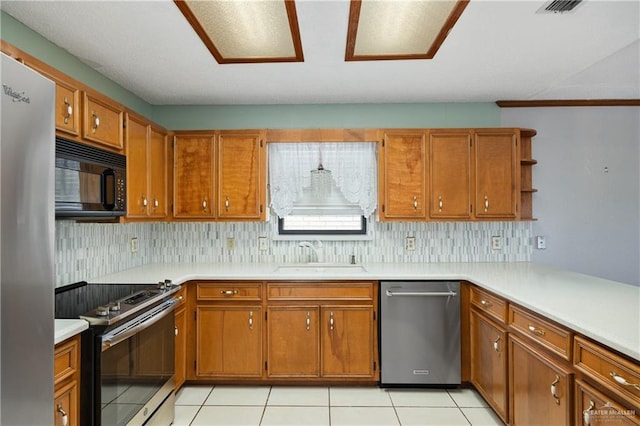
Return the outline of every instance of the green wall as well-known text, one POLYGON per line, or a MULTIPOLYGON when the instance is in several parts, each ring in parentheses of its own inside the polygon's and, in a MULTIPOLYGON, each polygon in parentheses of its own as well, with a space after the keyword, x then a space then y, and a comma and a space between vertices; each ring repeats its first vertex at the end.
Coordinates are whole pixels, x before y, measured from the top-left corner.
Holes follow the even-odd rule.
POLYGON ((0 35, 2 39, 117 101, 122 104, 171 130, 191 130, 257 128, 336 128, 385 127, 500 127, 500 109, 493 103, 438 103, 416 104, 356 104, 294 105, 152 105, 86 65, 75 57, 0 10, 0 35))
POLYGON ((444 103, 440 104, 339 104, 317 105, 232 105, 210 106, 154 106, 152 119, 168 128, 175 130, 256 128, 351 128, 374 127, 496 127, 500 125, 500 109, 494 103, 444 103))

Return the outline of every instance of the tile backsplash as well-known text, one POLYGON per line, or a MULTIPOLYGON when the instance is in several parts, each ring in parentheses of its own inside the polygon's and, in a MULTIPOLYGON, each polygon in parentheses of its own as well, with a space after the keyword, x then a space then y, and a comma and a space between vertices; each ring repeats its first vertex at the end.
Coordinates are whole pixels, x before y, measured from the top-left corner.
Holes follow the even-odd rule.
MULTIPOLYGON (((56 287, 83 280, 89 281, 96 277, 151 263, 237 262, 266 263, 307 262, 311 254, 309 249, 299 247, 297 241, 272 240, 277 221, 273 217, 270 222, 224 223, 146 223, 124 224, 92 224, 56 221, 56 287), (258 251, 258 237, 268 237, 268 251, 258 251), (139 247, 137 252, 131 253, 131 240, 134 236, 138 239, 139 247), (233 238, 235 247, 231 250, 227 249, 227 238, 233 238)), ((373 239, 364 241, 323 241, 325 261, 336 262, 347 262, 350 255, 355 255, 358 262, 490 262, 529 261, 532 253, 532 222, 427 222, 387 223, 375 222, 373 230, 373 239), (491 236, 502 236, 502 249, 491 250, 491 236), (408 235, 415 237, 415 251, 405 251, 405 239, 408 235)))

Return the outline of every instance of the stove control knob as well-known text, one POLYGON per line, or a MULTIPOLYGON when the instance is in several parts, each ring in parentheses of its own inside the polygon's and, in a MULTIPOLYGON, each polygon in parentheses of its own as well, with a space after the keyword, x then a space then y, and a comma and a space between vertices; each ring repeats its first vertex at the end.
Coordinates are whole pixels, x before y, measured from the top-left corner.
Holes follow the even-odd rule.
POLYGON ((163 290, 165 289, 165 283, 161 281, 159 283, 158 281, 157 287, 158 289, 163 290))
POLYGON ((115 302, 109 306, 109 311, 114 312, 116 312, 120 311, 120 302, 115 302))
POLYGON ((173 285, 172 280, 168 279, 166 279, 165 278, 164 283, 166 289, 171 289, 173 285))
POLYGON ((109 314, 109 308, 104 306, 101 306, 96 309, 96 316, 102 317, 110 315, 109 314))

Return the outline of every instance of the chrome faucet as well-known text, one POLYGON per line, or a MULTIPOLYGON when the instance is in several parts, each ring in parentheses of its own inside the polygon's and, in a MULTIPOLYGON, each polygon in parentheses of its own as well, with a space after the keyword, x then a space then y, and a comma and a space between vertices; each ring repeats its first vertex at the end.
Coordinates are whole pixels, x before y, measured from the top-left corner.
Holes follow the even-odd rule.
POLYGON ((316 241, 317 244, 315 245, 307 241, 304 241, 299 243, 299 247, 307 247, 313 250, 316 255, 316 260, 319 264, 320 263, 324 262, 324 257, 323 246, 321 242, 320 241, 316 241))

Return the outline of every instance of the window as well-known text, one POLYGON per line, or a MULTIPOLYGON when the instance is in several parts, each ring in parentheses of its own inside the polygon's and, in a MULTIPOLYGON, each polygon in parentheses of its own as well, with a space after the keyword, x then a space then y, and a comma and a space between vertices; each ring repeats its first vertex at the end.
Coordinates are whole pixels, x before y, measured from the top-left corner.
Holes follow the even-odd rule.
POLYGON ((317 235, 367 235, 367 221, 364 216, 352 215, 316 215, 294 214, 289 215, 284 218, 278 218, 278 233, 281 235, 298 235, 302 236, 317 235))

